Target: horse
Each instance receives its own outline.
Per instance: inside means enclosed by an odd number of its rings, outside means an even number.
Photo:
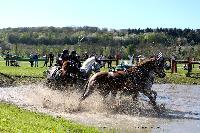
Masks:
[[[96,60],[95,56],[88,58],[87,60],[83,62],[82,66],[81,66],[79,70],[78,65],[78,64],[72,61],[65,61],[62,66],[61,71],[62,69],[61,75],[62,79],[63,79],[69,83],[72,82],[70,83],[76,84],[78,80],[79,81],[78,83],[86,81],[91,76],[92,72],[99,72],[100,70],[100,64],[96,62]]]
[[[157,76],[161,78],[165,78],[164,65],[164,58],[159,56],[157,56],[153,58],[147,59],[142,63],[137,66],[134,66],[130,68],[125,71],[105,72],[99,72],[93,75],[88,81],[85,86],[83,95],[80,99],[81,102],[85,99],[96,90],[105,98],[111,93],[113,97],[116,97],[117,92],[128,92],[132,94],[133,101],[136,98],[139,92],[143,93],[143,94],[149,98],[150,102],[153,106],[156,106],[156,97],[157,93],[155,91],[151,90],[155,76]]]
[[[62,67],[58,66],[54,66],[47,70],[47,79],[48,83],[56,83],[57,85],[61,84],[65,85],[69,85],[78,84],[82,85],[86,82],[93,72],[99,72],[100,70],[100,64],[97,63],[95,57],[91,57],[84,61],[83,63],[81,68],[80,66],[80,69],[76,66],[77,64],[73,62],[68,60],[63,62],[63,63]]]
[[[89,58],[84,62],[83,62],[82,66],[80,68],[80,72],[83,78],[87,79],[91,76],[92,72],[96,72],[94,73],[99,72],[100,72],[101,64],[98,63],[95,56],[93,56]]]

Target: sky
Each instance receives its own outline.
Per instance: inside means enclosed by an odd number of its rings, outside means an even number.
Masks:
[[[77,26],[93,26],[101,28],[116,29],[125,29],[129,28],[134,29],[134,28],[138,29],[139,28],[143,29],[147,28],[180,28],[182,29],[187,28],[196,29],[200,29],[200,0],[0,0],[0,28],[15,27],[27,27],[50,26],[58,27]]]

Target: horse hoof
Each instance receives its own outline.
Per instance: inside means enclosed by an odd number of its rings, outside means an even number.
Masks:
[[[160,104],[159,106],[159,110],[162,112],[164,112],[165,108],[165,104]]]
[[[154,108],[156,106],[156,102],[154,101],[149,101],[149,105],[150,103]]]
[[[154,106],[154,109],[158,114],[162,114],[164,112],[165,108],[164,104],[160,104],[162,105],[158,105]]]

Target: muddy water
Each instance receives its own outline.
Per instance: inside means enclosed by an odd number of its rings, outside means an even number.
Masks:
[[[109,98],[104,101],[102,99],[97,93],[93,95],[80,104],[79,101],[81,94],[79,91],[64,91],[52,90],[40,84],[36,85],[28,85],[16,87],[0,88],[0,100],[16,104],[17,105],[31,110],[36,111],[47,113],[57,116],[66,118],[81,123],[92,125],[99,127],[100,130],[105,131],[113,130],[117,132],[150,132],[154,133],[165,132],[172,132],[176,133],[180,132],[185,133],[199,133],[200,129],[200,86],[194,85],[174,85],[170,84],[156,85],[153,86],[153,90],[156,90],[158,94],[157,101],[160,106],[160,113],[156,112],[148,103],[148,99],[141,94],[140,94],[139,98],[139,102],[133,102],[129,96],[119,96],[114,100]]]

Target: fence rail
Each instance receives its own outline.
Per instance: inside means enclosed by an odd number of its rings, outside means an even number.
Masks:
[[[4,60],[10,60],[23,61],[36,61],[34,59],[22,58],[4,58]],[[38,59],[38,61],[45,61],[45,59]]]
[[[187,65],[187,69],[188,73],[187,75],[189,76],[192,71],[192,65],[195,64],[200,64],[200,61],[194,61],[190,58],[187,59],[189,60],[171,60],[170,65],[171,63],[171,72],[173,73],[177,73],[177,64],[183,64]]]

